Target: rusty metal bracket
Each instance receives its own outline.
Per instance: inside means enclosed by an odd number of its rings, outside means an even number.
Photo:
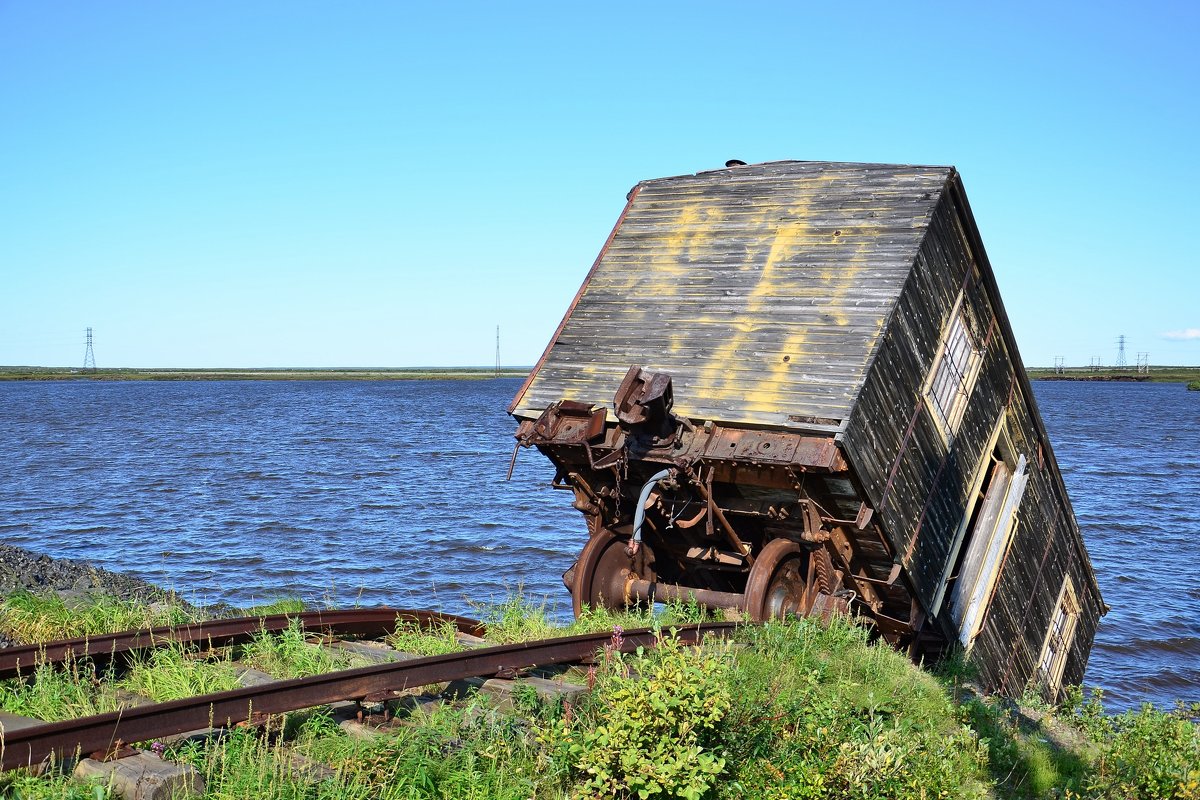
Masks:
[[[135,755],[139,752],[120,739],[117,739],[108,747],[96,750],[88,754],[88,758],[92,759],[96,761],[109,762]]]
[[[618,420],[629,425],[640,425],[661,420],[670,414],[673,403],[672,377],[666,373],[656,373],[633,365],[623,379],[614,397],[615,412]]]
[[[517,437],[520,444],[527,446],[538,444],[585,444],[603,435],[607,413],[604,408],[593,408],[591,405],[570,400],[561,400],[547,407],[533,424],[527,428],[523,425],[518,431]]]

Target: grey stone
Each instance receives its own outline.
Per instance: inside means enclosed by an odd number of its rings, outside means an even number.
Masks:
[[[94,779],[109,786],[113,794],[126,800],[168,800],[201,795],[205,790],[204,780],[193,767],[163,760],[151,753],[140,752],[132,756],[105,762],[92,759],[83,759],[76,765],[73,775],[79,779]]]
[[[267,673],[252,668],[247,666],[239,666],[235,668],[235,675],[240,686],[245,687],[250,687],[261,686],[272,683],[277,682],[279,679]]]
[[[399,651],[380,643],[366,642],[334,641],[327,646],[331,649],[353,654],[373,663],[389,663],[415,659],[415,655]]]
[[[5,732],[11,732],[39,725],[46,724],[43,720],[0,711],[0,731]]]
[[[487,642],[483,638],[460,632],[455,635],[456,642],[466,647],[477,647],[486,646]]]

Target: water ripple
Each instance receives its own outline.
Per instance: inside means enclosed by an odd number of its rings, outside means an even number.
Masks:
[[[255,603],[289,593],[311,601],[433,607],[464,614],[517,588],[546,601],[551,613],[570,614],[560,577],[587,537],[565,494],[549,489],[553,469],[535,452],[521,451],[511,483],[505,481],[515,425],[502,411],[520,382],[502,381],[101,383],[0,384],[0,531],[7,542],[56,556],[89,559],[105,567],[133,572],[203,602]],[[1194,504],[1200,493],[1200,396],[1177,385],[1080,384],[1035,383],[1037,398],[1111,613],[1101,621],[1086,680],[1104,687],[1115,708],[1200,698],[1200,560],[1192,555],[1200,535]]]

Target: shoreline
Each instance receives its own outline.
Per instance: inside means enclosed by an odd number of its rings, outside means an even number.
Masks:
[[[500,378],[526,378],[531,368],[523,366],[502,368],[498,371],[493,367],[307,368],[104,368],[93,371],[62,367],[0,366],[0,382],[40,381],[209,381],[277,380],[298,381],[486,380]],[[1027,374],[1031,381],[1067,381],[1189,384],[1200,381],[1200,367],[1156,367],[1142,373],[1105,369],[1097,372],[1089,368],[1070,368],[1060,371],[1045,367],[1027,368]]]
[[[404,380],[483,380],[499,378],[524,378],[528,373],[528,368],[522,367],[501,369],[474,367],[360,368],[224,368],[202,369],[149,368],[143,369],[109,368],[85,372],[79,369],[17,366],[0,367],[0,381],[189,381],[296,380],[379,381]]]
[[[1109,368],[1093,369],[1089,367],[1073,367],[1067,368],[1039,367],[1027,368],[1026,372],[1030,380],[1049,381],[1084,381],[1107,382],[1152,383],[1177,383],[1186,384],[1190,382],[1200,380],[1200,367],[1186,366],[1150,366],[1146,372],[1139,372],[1125,368]]]

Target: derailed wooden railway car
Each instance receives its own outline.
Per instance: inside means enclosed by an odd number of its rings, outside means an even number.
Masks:
[[[537,447],[556,466],[555,486],[572,491],[590,537],[564,578],[578,611],[585,604],[620,606],[677,598],[741,610],[757,620],[788,613],[856,612],[887,641],[918,656],[937,654],[950,642],[962,643],[988,690],[1018,694],[1033,682],[1052,697],[1063,684],[1081,682],[1097,623],[1105,607],[959,176],[953,167],[797,162],[732,164],[725,169],[639,182],[551,341],[508,409],[519,421],[518,446]]]

